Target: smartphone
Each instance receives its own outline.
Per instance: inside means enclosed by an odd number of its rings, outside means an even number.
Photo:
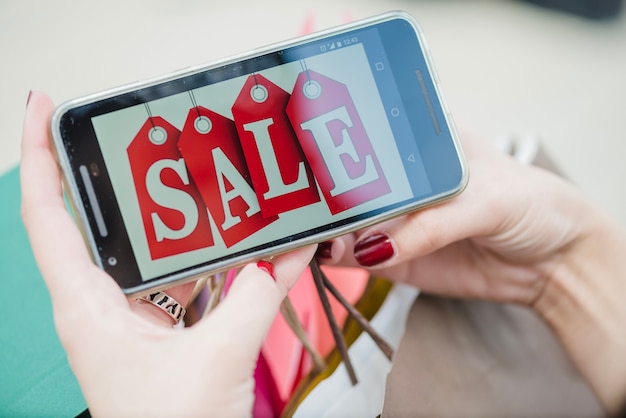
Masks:
[[[63,174],[66,193],[96,263],[113,277],[129,296],[167,287],[316,242],[320,242],[447,199],[463,191],[468,175],[458,137],[443,101],[427,47],[416,21],[404,12],[392,12],[204,65],[66,102],[57,109],[52,119],[53,140]]]

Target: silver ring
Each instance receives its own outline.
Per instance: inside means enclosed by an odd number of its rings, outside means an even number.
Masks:
[[[174,323],[173,325],[177,325],[183,318],[186,312],[186,310],[182,304],[164,292],[159,291],[135,299],[139,302],[147,302],[159,308],[166,313],[173,319]]]

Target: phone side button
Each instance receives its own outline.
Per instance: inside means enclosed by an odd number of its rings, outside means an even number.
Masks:
[[[97,226],[99,234],[103,237],[105,237],[109,234],[102,214],[100,206],[97,200],[95,192],[89,173],[88,167],[82,164],[79,168],[80,175],[82,180],[84,184],[87,195]]]

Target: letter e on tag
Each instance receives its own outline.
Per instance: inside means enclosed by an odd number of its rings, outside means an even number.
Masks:
[[[263,215],[268,217],[321,201],[313,176],[286,114],[285,109],[290,96],[287,92],[261,75],[257,74],[248,77],[232,108],[233,115],[246,161]]]
[[[287,113],[309,163],[332,214],[336,214],[388,193],[390,189],[370,140],[360,118],[346,85],[308,69],[298,75],[287,109]]]
[[[177,148],[177,143],[180,133],[176,128],[160,117],[153,117],[148,119],[127,148],[127,153],[135,187],[150,253],[152,259],[158,259],[210,246],[214,244],[206,209],[198,192],[190,178],[184,161]]]
[[[248,237],[276,220],[277,216],[267,217],[263,216],[254,190],[251,185],[250,178],[233,121],[201,106],[190,109],[177,145],[186,162],[192,177],[227,247],[230,247]]]

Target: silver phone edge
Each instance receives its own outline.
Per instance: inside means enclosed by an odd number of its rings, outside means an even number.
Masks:
[[[462,171],[460,182],[448,191],[376,216],[328,231],[267,249],[206,266],[194,268],[181,273],[169,274],[161,279],[129,288],[121,288],[127,297],[132,298],[153,291],[162,290],[172,286],[190,282],[205,276],[219,273],[241,265],[328,240],[396,217],[441,203],[458,195],[465,189],[469,180],[469,169],[456,128],[440,90],[440,84],[421,27],[413,16],[403,11],[391,11],[382,14],[279,42],[204,64],[189,67],[160,76],[127,84],[66,101],[57,107],[50,121],[54,153],[62,172],[63,186],[76,222],[95,264],[104,269],[92,231],[89,227],[88,217],[84,206],[79,203],[81,199],[76,178],[73,177],[69,158],[65,151],[60,130],[60,121],[64,113],[70,109],[139,89],[167,82],[176,79],[237,62],[241,60],[295,46],[395,19],[402,19],[410,23],[415,31],[421,48],[424,52],[429,73],[434,85],[437,98],[442,105],[445,121],[450,131]]]

